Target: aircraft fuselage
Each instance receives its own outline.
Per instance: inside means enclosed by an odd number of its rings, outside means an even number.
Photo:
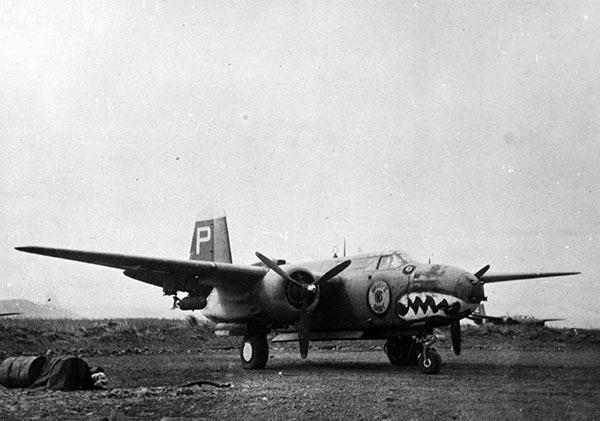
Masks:
[[[385,337],[392,331],[423,327],[428,328],[445,325],[469,315],[484,298],[482,285],[471,273],[452,266],[418,263],[407,259],[399,253],[384,253],[368,255],[352,256],[342,259],[332,259],[282,266],[288,273],[322,273],[344,260],[352,260],[352,265],[341,274],[320,286],[312,304],[311,331],[332,331],[359,330]],[[273,329],[284,328],[294,323],[298,318],[298,305],[294,298],[294,286],[270,270],[261,281],[257,282],[251,291],[245,290],[248,299],[240,299],[243,288],[215,288],[208,298],[208,303],[202,314],[213,321],[223,323],[241,323],[254,318]]]

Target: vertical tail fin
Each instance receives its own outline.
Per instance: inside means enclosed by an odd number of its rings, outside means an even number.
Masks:
[[[231,263],[232,261],[227,223],[225,214],[223,210],[210,209],[201,211],[196,219],[190,250],[190,260],[198,260]]]

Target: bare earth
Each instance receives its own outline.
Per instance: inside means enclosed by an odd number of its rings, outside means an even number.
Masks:
[[[301,361],[294,345],[272,345],[267,369],[259,371],[244,371],[240,367],[236,338],[215,338],[202,326],[187,326],[182,322],[149,321],[145,322],[98,322],[96,326],[78,327],[71,322],[66,326],[54,325],[55,337],[49,339],[35,333],[35,328],[48,331],[48,326],[27,327],[20,321],[0,328],[3,356],[25,354],[54,343],[53,350],[63,353],[81,354],[88,363],[104,366],[109,377],[110,387],[105,391],[59,392],[0,388],[0,419],[159,419],[163,418],[202,419],[242,418],[275,419],[600,419],[600,343],[597,332],[553,331],[546,329],[531,331],[504,329],[491,331],[472,329],[467,330],[462,356],[454,356],[446,339],[436,345],[445,361],[440,375],[424,375],[415,367],[394,367],[390,365],[379,341],[363,342],[313,343],[308,361]],[[210,385],[179,387],[194,380],[208,380],[232,386],[220,388]],[[111,340],[97,340],[108,336]]]

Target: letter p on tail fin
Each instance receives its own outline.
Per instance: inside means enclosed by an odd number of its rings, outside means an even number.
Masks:
[[[202,210],[196,219],[190,250],[190,260],[198,260],[231,263],[232,261],[226,217],[224,211],[215,209]]]

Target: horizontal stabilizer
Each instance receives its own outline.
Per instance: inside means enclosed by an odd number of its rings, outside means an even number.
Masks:
[[[484,283],[503,282],[508,281],[528,279],[551,277],[566,276],[573,275],[577,275],[582,272],[536,272],[534,273],[522,273],[500,274],[488,274],[484,275],[479,279]]]

